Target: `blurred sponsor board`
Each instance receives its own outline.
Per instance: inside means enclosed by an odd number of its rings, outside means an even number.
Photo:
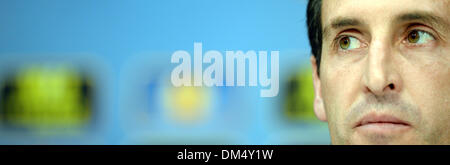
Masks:
[[[93,92],[94,82],[85,74],[81,70],[66,64],[51,63],[45,64],[40,63],[38,64],[32,64],[22,65],[15,69],[10,70],[0,78],[0,122],[3,128],[10,130],[18,130],[35,131],[39,132],[51,130],[63,130],[80,128],[86,125],[91,121],[93,113]]]

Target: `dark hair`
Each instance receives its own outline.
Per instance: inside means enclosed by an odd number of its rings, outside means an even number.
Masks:
[[[319,75],[321,57],[322,43],[322,31],[321,16],[321,12],[322,0],[309,0],[307,7],[307,19],[308,35],[311,48],[311,52],[316,59],[317,69]]]

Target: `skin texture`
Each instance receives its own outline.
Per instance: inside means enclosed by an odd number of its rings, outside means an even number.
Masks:
[[[314,110],[316,115],[320,120],[328,122],[332,144],[450,144],[450,1],[444,0],[380,0],[375,2],[371,0],[323,0],[322,9],[322,23],[323,39],[320,76],[318,76],[315,58],[311,56],[315,93]],[[390,116],[406,122],[407,126],[378,125],[369,129],[355,126],[366,115],[381,116]],[[408,38],[413,30],[419,30],[431,35],[424,43],[411,43]],[[341,49],[338,38],[344,36],[353,36],[352,44],[356,45],[354,49],[348,50]],[[430,16],[434,19],[413,18],[410,13]],[[409,13],[409,17],[400,18]]]

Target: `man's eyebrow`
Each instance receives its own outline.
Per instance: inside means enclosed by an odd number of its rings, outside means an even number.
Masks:
[[[436,27],[438,31],[440,31],[444,33],[449,33],[450,31],[450,25],[445,19],[441,17],[428,12],[417,11],[415,12],[411,12],[398,15],[394,20],[395,22],[399,22],[399,23],[403,22],[416,21],[420,21],[424,23],[429,24],[434,27]]]
[[[444,19],[438,16],[431,14],[433,13],[424,12],[416,11],[418,12],[413,12],[401,14],[394,19],[395,22],[404,22],[409,21],[420,20],[429,23],[445,23]]]
[[[342,28],[340,27],[353,26],[357,26],[362,24],[359,20],[354,18],[349,18],[340,17],[333,19],[331,22],[331,27],[335,29]]]
[[[333,18],[330,22],[331,22],[330,24],[325,26],[323,33],[323,36],[327,37],[332,29],[338,29],[351,26],[358,26],[365,25],[359,19],[348,17],[335,17],[337,18]]]

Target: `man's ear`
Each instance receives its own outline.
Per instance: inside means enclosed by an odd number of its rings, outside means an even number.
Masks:
[[[327,121],[326,112],[325,112],[323,100],[321,94],[321,84],[320,79],[318,75],[318,70],[316,60],[317,59],[313,56],[312,55],[310,59],[312,68],[312,74],[314,90],[315,95],[314,100],[314,111],[317,118],[322,121]]]

